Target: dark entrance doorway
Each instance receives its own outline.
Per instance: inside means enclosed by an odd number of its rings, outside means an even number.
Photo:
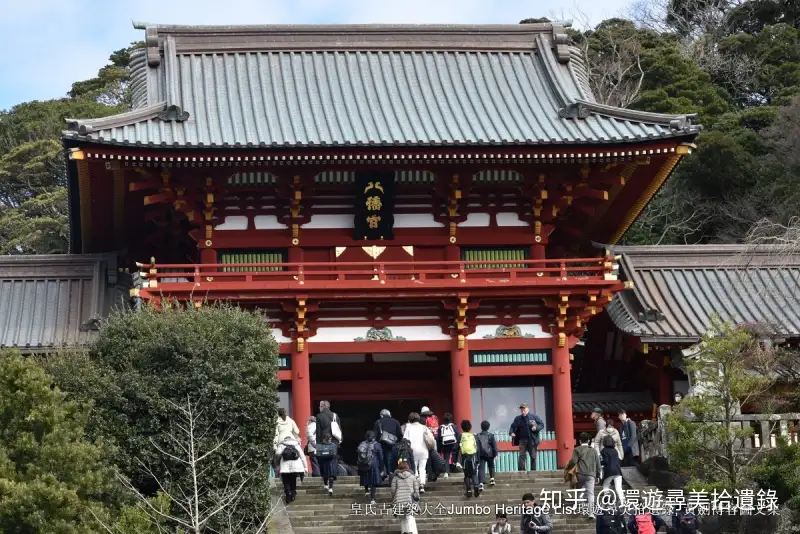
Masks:
[[[343,436],[343,442],[340,452],[341,459],[346,463],[352,465],[356,465],[356,450],[359,443],[364,439],[366,431],[373,429],[373,425],[378,418],[382,409],[388,409],[394,417],[402,424],[407,421],[409,413],[418,411],[429,402],[425,399],[404,399],[402,400],[331,400],[331,409],[340,417]],[[315,400],[313,406],[318,410],[319,400]]]

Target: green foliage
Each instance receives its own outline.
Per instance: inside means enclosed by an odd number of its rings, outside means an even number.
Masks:
[[[111,54],[111,63],[101,69],[96,78],[74,84],[69,98],[27,102],[0,113],[0,254],[65,253],[68,247],[68,212],[66,200],[66,166],[60,138],[65,127],[65,119],[103,117],[124,111],[130,107],[129,70],[130,55],[136,44]]]
[[[125,48],[113,52],[109,58],[110,63],[99,70],[97,77],[87,80],[73,83],[72,87],[68,94],[72,98],[87,98],[108,106],[122,106],[129,109],[131,105],[131,95],[128,89],[131,76],[130,69],[131,55],[136,49],[144,47],[144,42],[136,42]]]
[[[242,466],[252,475],[240,506],[242,513],[251,517],[267,509],[268,480],[277,403],[277,347],[264,316],[229,306],[221,305],[188,310],[170,309],[161,312],[149,307],[136,312],[114,314],[103,327],[89,354],[71,353],[47,359],[46,364],[58,385],[77,400],[95,405],[87,429],[91,436],[108,440],[116,445],[115,463],[141,494],[154,496],[159,488],[152,476],[141,469],[140,462],[149,467],[159,481],[186,486],[186,468],[159,453],[154,444],[167,450],[174,412],[170,404],[199,403],[202,413],[197,426],[209,429],[201,446],[226,436],[228,440],[218,455],[210,459],[205,475],[208,485],[223,487],[234,466]]]
[[[697,113],[706,131],[696,139],[698,150],[684,160],[671,179],[674,186],[654,201],[624,239],[626,243],[740,242],[752,225],[765,217],[783,224],[796,212],[799,168],[790,164],[780,147],[791,146],[790,154],[798,153],[798,129],[783,122],[780,135],[774,135],[775,123],[794,109],[794,97],[800,93],[800,4],[789,0],[754,0],[739,2],[724,0],[668,0],[669,16],[664,22],[674,30],[675,34],[640,33],[643,44],[642,65],[645,77],[639,97],[630,106],[642,110],[666,113]],[[669,209],[669,220],[663,217],[665,205],[681,209]],[[704,214],[698,222],[697,213]]]
[[[88,440],[83,432],[89,413],[57,389],[50,389],[51,380],[35,361],[23,359],[17,352],[0,352],[0,508],[0,532],[8,534],[74,534],[98,533],[103,530],[92,513],[105,516],[104,504],[114,501],[115,484],[113,474],[107,461],[107,449]]]
[[[800,513],[800,444],[787,444],[785,440],[781,440],[778,447],[769,451],[761,465],[755,468],[753,474],[754,479],[761,488],[775,489],[779,504],[789,506],[796,514]]]
[[[163,534],[170,531],[168,522],[161,517],[156,517],[153,513],[149,511],[146,504],[140,503],[136,505],[129,505],[122,507],[117,515],[116,520],[112,522],[106,523],[109,527],[113,534]],[[163,493],[158,493],[156,496],[148,499],[148,504],[166,514],[170,513],[171,507],[170,499]],[[179,531],[175,534],[181,534]]]
[[[737,444],[743,439],[752,436],[754,429],[731,424],[742,411],[742,405],[757,403],[763,410],[768,409],[770,390],[775,383],[772,368],[778,358],[772,349],[764,348],[759,339],[746,329],[721,322],[717,317],[713,317],[709,328],[693,355],[686,359],[687,373],[691,376],[696,388],[694,393],[684,399],[667,420],[669,439],[668,445],[671,465],[691,478],[690,485],[696,488],[733,490],[749,485],[749,469],[756,456],[740,455]]]
[[[651,39],[650,46],[644,49],[641,60],[645,76],[640,96],[631,107],[637,109],[661,113],[678,114],[699,114],[699,122],[709,127],[716,117],[732,110],[723,89],[714,85],[709,75],[687,57],[681,53],[678,42],[672,39],[662,37],[657,39]]]

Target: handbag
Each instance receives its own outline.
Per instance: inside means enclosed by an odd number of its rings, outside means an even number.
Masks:
[[[569,484],[570,488],[574,489],[578,487],[578,476],[577,478],[578,471],[578,467],[577,462],[573,467],[569,468],[570,469],[565,468],[564,473],[564,482]]]
[[[436,444],[435,440],[431,431],[426,427],[423,435],[424,441],[426,445],[429,450],[433,450],[435,448]]]
[[[334,439],[340,443],[341,443],[343,439],[342,436],[342,432],[339,423],[335,420],[331,422],[331,432]]]
[[[379,439],[380,442],[387,445],[392,446],[396,444],[398,439],[396,435],[395,435],[382,429],[382,424],[379,423],[380,436]]]
[[[316,449],[316,454],[317,458],[328,459],[334,458],[337,456],[338,448],[335,443],[318,443]]]

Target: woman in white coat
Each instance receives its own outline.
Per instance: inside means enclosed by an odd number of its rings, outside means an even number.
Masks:
[[[274,440],[274,445],[281,443],[286,437],[299,436],[300,432],[298,427],[294,420],[289,417],[285,408],[278,408],[278,415]]]
[[[420,492],[424,492],[424,488],[426,481],[427,473],[426,469],[430,446],[434,439],[430,429],[420,423],[420,415],[413,411],[408,418],[408,423],[405,427],[403,438],[410,441],[413,454],[417,477],[419,481],[420,488]]]
[[[296,495],[297,479],[299,475],[301,482],[307,473],[306,460],[298,438],[294,436],[290,436],[285,438],[282,442],[277,445],[275,449],[276,454],[280,459],[280,472],[285,494],[285,501],[287,505],[296,499]]]

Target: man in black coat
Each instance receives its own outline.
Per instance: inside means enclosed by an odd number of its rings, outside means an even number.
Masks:
[[[317,440],[322,442],[326,436],[330,437],[332,441],[338,444],[340,440],[333,436],[332,427],[332,423],[336,422],[341,431],[341,423],[337,414],[331,411],[330,406],[330,402],[324,400],[319,403],[320,413],[316,416],[317,424]]]
[[[339,432],[341,432],[341,423],[338,415],[331,411],[329,401],[320,401],[319,407],[321,411],[316,415],[317,425],[316,432],[318,452],[324,445],[335,442],[337,450],[332,457],[323,458],[318,456],[320,470],[320,474],[329,494],[333,496],[333,488],[339,474],[338,455],[338,447],[343,436],[335,437],[333,430],[334,421],[337,424]]]
[[[538,446],[541,440],[540,435],[540,431],[544,429],[544,421],[538,416],[529,412],[528,404],[522,403],[519,407],[521,412],[520,415],[516,416],[510,428],[509,433],[512,438],[512,445],[519,446],[518,465],[518,471],[526,471],[526,454],[531,457],[531,470],[536,471],[536,459]]]
[[[383,409],[380,413],[380,418],[374,423],[374,431],[377,439],[381,445],[383,454],[384,472],[384,476],[387,476],[395,470],[397,466],[397,445],[400,441],[403,435],[400,422],[393,418],[388,409]]]

